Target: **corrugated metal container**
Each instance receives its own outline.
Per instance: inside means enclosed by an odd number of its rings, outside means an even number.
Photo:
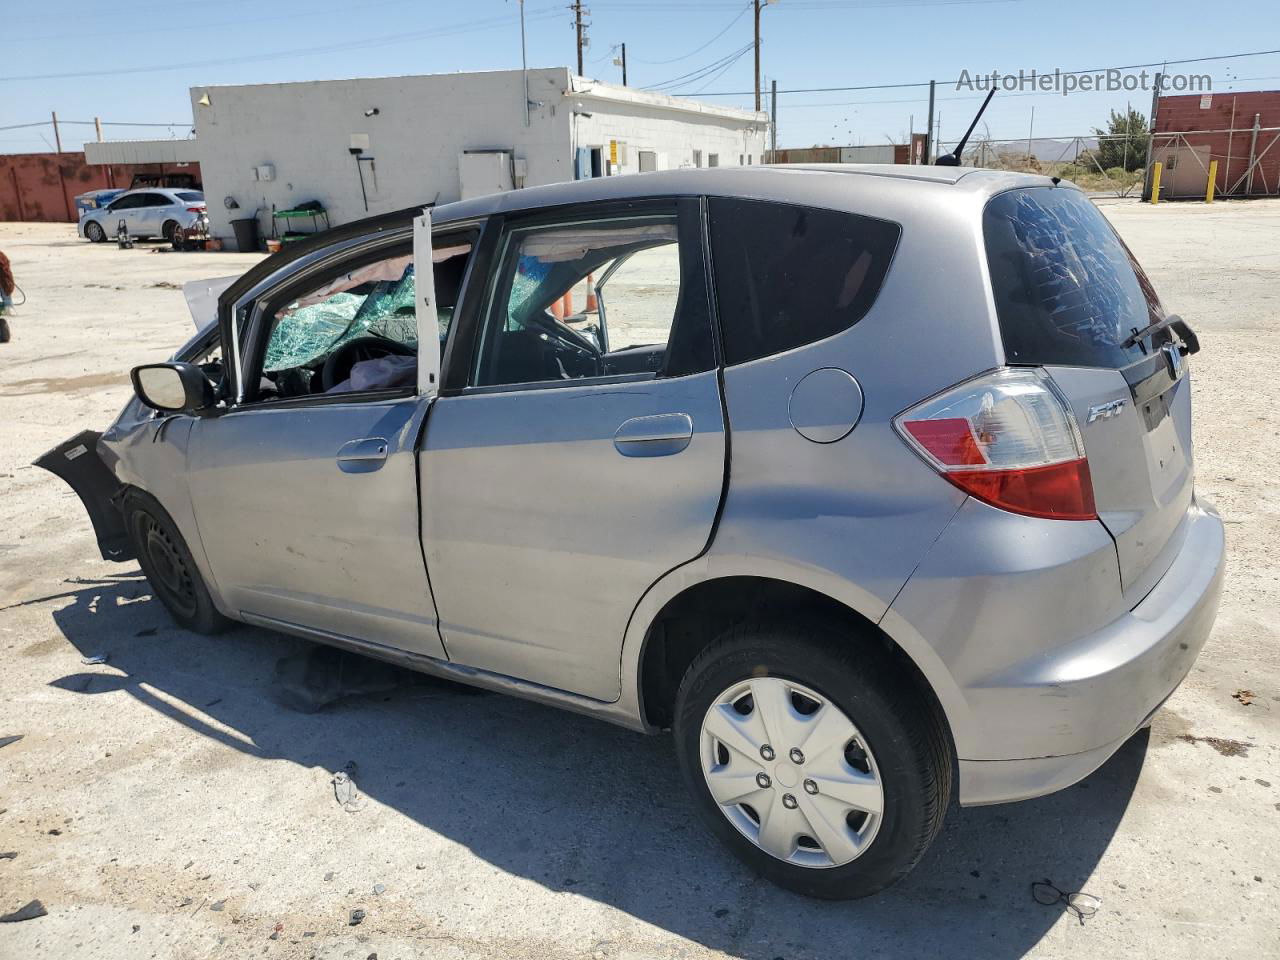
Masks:
[[[1173,197],[1203,197],[1207,183],[1207,166],[1210,159],[1218,161],[1216,190],[1219,195],[1245,196],[1245,184],[1241,182],[1237,191],[1229,191],[1245,174],[1249,165],[1252,130],[1256,122],[1262,130],[1257,136],[1254,156],[1262,156],[1253,173],[1251,195],[1277,195],[1280,191],[1280,98],[1280,91],[1245,92],[1161,96],[1157,110],[1152,159],[1166,164],[1162,180],[1162,195]],[[1183,137],[1161,136],[1181,132]]]

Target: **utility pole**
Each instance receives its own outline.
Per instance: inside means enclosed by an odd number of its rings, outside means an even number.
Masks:
[[[584,39],[583,8],[581,0],[575,0],[571,7],[575,13],[575,20],[577,55],[577,74],[581,77],[584,73]]]
[[[1027,143],[1027,164],[1029,168],[1032,157],[1032,143],[1034,127],[1034,106],[1031,107],[1029,133]]]
[[[60,154],[62,151],[58,121],[56,111],[51,112],[53,130],[55,137],[56,152]]]
[[[626,51],[626,42],[621,42],[621,57],[622,79],[622,85],[627,87],[627,74]]]
[[[104,139],[100,117],[95,117],[94,122],[96,133],[97,141],[102,143]]]
[[[761,0],[753,0],[754,14],[754,108],[756,112],[760,112],[761,106],[760,75],[760,28]]]
[[[525,127],[529,127],[531,122],[530,111],[530,103],[527,60],[526,29],[525,19],[524,0],[519,0],[521,35],[522,69],[524,96]]]
[[[770,163],[776,163],[777,143],[777,83],[775,78],[771,83],[771,140]]]
[[[926,128],[924,151],[924,162],[927,166],[932,160],[935,98],[935,81],[931,80],[929,84],[928,117]]]

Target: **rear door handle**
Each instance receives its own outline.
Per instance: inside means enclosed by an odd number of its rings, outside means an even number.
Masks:
[[[384,438],[364,438],[346,442],[339,450],[336,458],[339,467],[343,472],[354,473],[363,473],[377,471],[386,462],[389,446],[388,441]]]
[[[614,436],[614,445],[618,452],[625,456],[640,457],[666,456],[681,452],[689,445],[693,434],[693,422],[691,417],[683,412],[633,418],[628,420],[619,427]]]

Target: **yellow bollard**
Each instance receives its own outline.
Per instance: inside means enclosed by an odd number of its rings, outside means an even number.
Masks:
[[[1154,205],[1159,203],[1159,193],[1162,170],[1162,163],[1157,162],[1153,165],[1152,172],[1152,180],[1150,202]]]
[[[1208,173],[1208,179],[1205,198],[1205,203],[1213,203],[1216,185],[1217,160],[1215,159],[1210,162]]]

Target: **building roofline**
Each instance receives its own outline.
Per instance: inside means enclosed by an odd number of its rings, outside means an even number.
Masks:
[[[715,119],[736,121],[746,125],[767,124],[770,119],[767,113],[741,108],[725,106],[612,84],[577,75],[570,75],[570,88],[564,96],[620,104],[632,104],[678,112],[689,113]]]

